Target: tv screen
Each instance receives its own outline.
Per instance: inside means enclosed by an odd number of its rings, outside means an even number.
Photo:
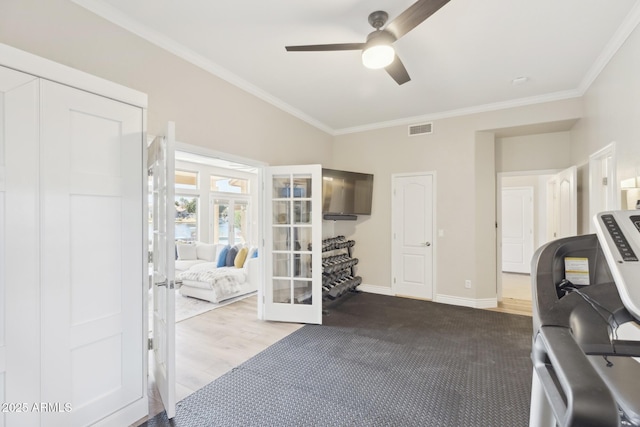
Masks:
[[[371,215],[373,182],[373,175],[369,174],[337,170],[322,168],[323,188],[323,214],[367,215]]]

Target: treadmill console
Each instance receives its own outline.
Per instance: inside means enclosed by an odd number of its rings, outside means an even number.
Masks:
[[[625,307],[636,319],[640,321],[640,263],[639,259],[640,253],[640,211],[615,211],[598,213],[594,218],[597,236],[616,284],[621,299]]]

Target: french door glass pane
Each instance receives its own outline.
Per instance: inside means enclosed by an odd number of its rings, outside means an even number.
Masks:
[[[286,251],[290,250],[291,246],[290,229],[289,227],[273,227],[273,250],[278,251]]]
[[[294,298],[293,300],[294,304],[305,304],[309,305],[312,304],[312,281],[308,280],[305,281],[301,280],[294,280]]]
[[[186,241],[194,241],[198,240],[198,232],[197,228],[198,218],[198,197],[179,195],[175,195],[175,208],[176,212],[175,217],[175,240]]]
[[[278,175],[273,177],[273,211],[272,224],[273,246],[273,301],[277,303],[292,304],[311,304],[312,281],[311,266],[312,259],[311,252],[312,231],[311,220],[312,209],[311,194],[311,176],[304,174],[294,175]]]
[[[220,244],[229,244],[229,223],[228,219],[229,209],[229,202],[226,200],[214,199],[213,208],[212,212],[213,218],[212,225],[213,223],[213,243]]]
[[[249,230],[248,217],[248,203],[241,201],[234,201],[234,244],[246,244]]]

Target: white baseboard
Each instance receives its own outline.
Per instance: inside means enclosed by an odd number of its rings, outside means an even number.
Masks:
[[[438,294],[433,301],[439,303],[483,309],[488,308],[493,308],[497,307],[497,298],[473,299],[447,295]],[[397,296],[390,287],[376,285],[362,284],[357,287],[357,290],[364,292],[389,296]]]
[[[391,288],[383,286],[375,285],[362,284],[357,287],[357,290],[364,292],[377,294],[391,296],[395,296],[395,295]]]
[[[435,302],[453,305],[484,309],[489,308],[493,308],[497,307],[497,298],[473,299],[447,295],[438,294],[434,300]]]

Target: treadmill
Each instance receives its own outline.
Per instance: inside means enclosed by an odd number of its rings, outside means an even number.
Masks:
[[[571,426],[581,427],[640,426],[640,210],[603,212],[595,216],[596,234],[559,239],[546,244],[537,250],[532,260],[532,303],[533,330],[532,351],[533,371],[530,416],[530,427]]]

